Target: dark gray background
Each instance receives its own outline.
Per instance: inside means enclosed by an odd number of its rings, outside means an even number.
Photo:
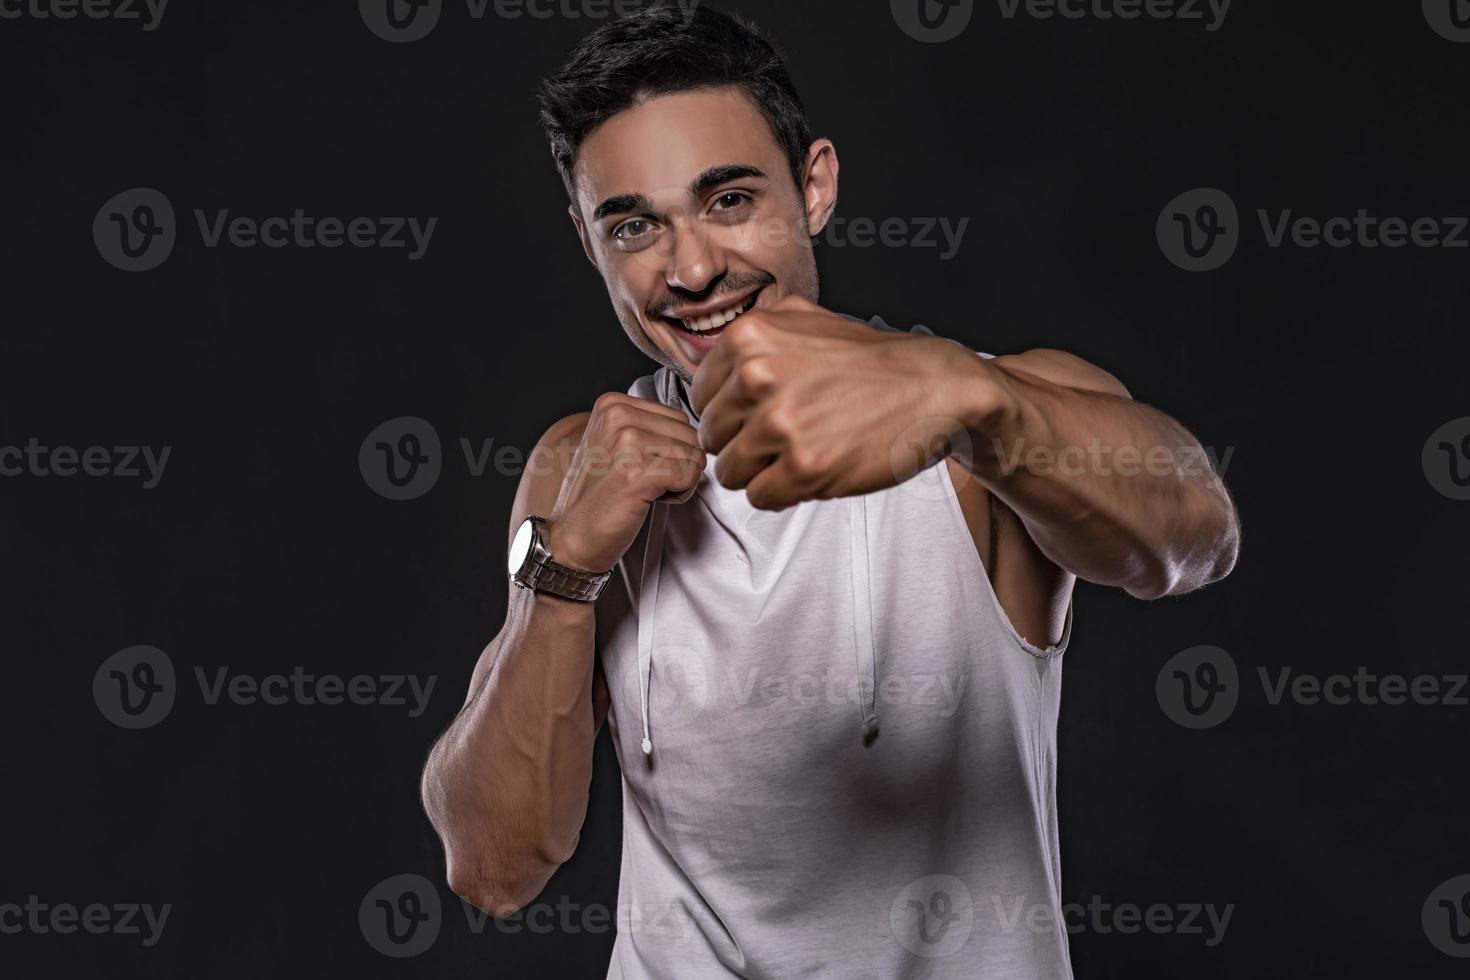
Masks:
[[[441,852],[417,803],[423,753],[459,705],[475,658],[503,619],[505,524],[516,478],[466,473],[459,437],[528,449],[547,424],[651,369],[622,334],[574,237],[529,93],[591,21],[473,19],[453,0],[427,39],[392,46],[367,31],[353,3],[174,3],[155,32],[117,21],[0,20],[0,89],[5,95],[0,445],[172,445],[172,459],[156,490],[113,478],[0,479],[5,657],[1,901],[172,903],[158,946],[119,936],[0,935],[3,969],[126,976],[602,976],[611,934],[474,934],[441,880]],[[1244,517],[1244,555],[1232,578],[1200,595],[1148,604],[1084,585],[1065,673],[1059,783],[1066,901],[1236,905],[1225,941],[1209,949],[1200,936],[1078,933],[1071,940],[1078,976],[1452,976],[1464,969],[1426,939],[1419,911],[1434,887],[1470,869],[1464,832],[1466,707],[1267,704],[1255,671],[1464,673],[1467,505],[1434,492],[1419,461],[1427,437],[1465,414],[1467,250],[1267,248],[1254,210],[1414,218],[1470,215],[1465,175],[1469,49],[1431,32],[1417,4],[1237,1],[1219,32],[1181,21],[1007,20],[985,2],[958,40],[926,46],[899,31],[885,2],[867,2],[742,3],[787,49],[817,132],[835,139],[842,161],[842,216],[971,218],[959,256],[943,263],[933,248],[820,249],[826,306],[932,329],[993,352],[1060,346],[1098,363],[1232,457],[1226,476]],[[204,249],[191,222],[194,207],[246,215],[438,216],[428,255],[410,263],[402,250]],[[205,706],[191,673],[224,665],[247,672],[438,674],[430,709],[417,720],[391,706]],[[1207,185],[1227,190],[1246,224],[1238,252],[1222,270],[1189,274],[1167,263],[1154,239],[1155,218],[1176,194]],[[159,269],[128,275],[102,261],[89,230],[104,200],[135,186],[162,189],[181,216],[179,244]],[[104,658],[139,643],[167,651],[183,685],[170,717],[143,732],[115,728],[92,703],[91,678]],[[381,957],[358,930],[357,905],[379,880],[411,872],[439,881],[446,916],[433,948],[412,960]],[[424,497],[395,503],[372,492],[357,469],[359,443],[379,423],[407,414],[431,421],[444,443],[444,475]],[[1219,727],[1193,732],[1170,722],[1155,698],[1155,675],[1174,653],[1204,643],[1230,651],[1243,677],[1239,707]],[[541,901],[614,904],[618,866],[619,775],[604,737],[582,847]]]

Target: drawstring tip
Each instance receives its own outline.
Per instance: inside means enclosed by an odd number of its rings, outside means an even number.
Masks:
[[[646,755],[650,755],[652,750],[652,743],[649,738],[645,737],[641,743],[642,752]]]

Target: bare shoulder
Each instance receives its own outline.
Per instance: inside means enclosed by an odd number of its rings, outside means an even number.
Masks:
[[[1131,398],[1129,391],[1113,374],[1075,355],[1057,349],[1035,348],[1021,353],[996,357],[991,363],[1005,370],[1028,374],[1049,382],[1071,388]]]

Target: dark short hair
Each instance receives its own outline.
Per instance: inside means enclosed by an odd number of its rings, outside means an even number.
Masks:
[[[748,20],[700,4],[688,15],[681,4],[668,2],[646,8],[603,25],[582,38],[560,70],[542,80],[538,94],[540,118],[569,195],[576,201],[572,173],[579,146],[600,124],[646,97],[710,87],[735,86],[744,91],[765,117],[779,146],[785,152],[798,189],[812,137],[810,126],[781,54]]]

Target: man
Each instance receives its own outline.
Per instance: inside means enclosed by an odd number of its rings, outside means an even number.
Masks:
[[[531,902],[575,848],[586,813],[594,737],[608,720],[625,777],[619,926],[609,977],[1068,978],[1054,782],[1061,657],[1071,633],[1071,593],[1076,577],[1148,598],[1184,593],[1225,576],[1236,561],[1237,522],[1226,492],[1183,427],[1135,401],[1109,373],[1050,349],[992,358],[918,328],[905,333],[822,309],[811,242],[834,213],[839,161],[831,141],[813,138],[782,60],[747,24],[702,6],[691,17],[669,6],[608,24],[587,36],[541,91],[542,118],[569,194],[571,220],[629,338],[662,368],[547,429],[512,505],[509,614],[475,668],[465,706],[432,751],[422,783],[426,808],[444,844],[453,891],[496,916]]]

